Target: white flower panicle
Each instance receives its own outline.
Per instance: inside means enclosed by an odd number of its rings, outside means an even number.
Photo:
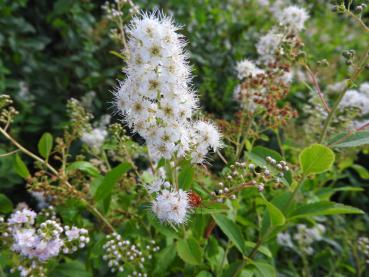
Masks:
[[[155,199],[152,203],[152,211],[157,215],[158,219],[162,222],[175,224],[179,225],[185,223],[187,218],[190,207],[188,193],[180,189],[177,191],[164,189],[158,193]]]
[[[1,237],[5,238],[11,249],[22,257],[22,263],[18,269],[22,276],[31,276],[37,272],[38,276],[44,276],[44,271],[42,263],[50,259],[59,255],[62,251],[65,253],[72,253],[76,251],[80,248],[84,248],[89,241],[88,232],[86,229],[82,229],[75,227],[63,226],[55,220],[49,219],[41,223],[36,222],[37,215],[34,211],[24,208],[22,210],[18,210],[11,214],[6,223],[3,219],[0,223],[7,231],[2,233]],[[48,215],[54,218],[54,209],[50,205],[45,212],[40,212],[39,215],[46,216]]]
[[[238,62],[236,66],[237,76],[239,80],[242,80],[246,78],[251,77],[251,78],[255,77],[259,74],[263,74],[264,72],[263,70],[259,68],[251,61],[247,59],[241,60],[243,61]]]
[[[115,99],[114,103],[118,113],[124,116],[126,124],[146,140],[152,160],[157,161],[161,158],[170,159],[175,156],[182,157],[195,150],[191,135],[193,126],[192,116],[198,105],[197,97],[190,85],[191,79],[191,71],[187,59],[187,55],[184,50],[185,42],[182,36],[176,32],[179,28],[174,25],[172,19],[156,12],[149,14],[143,14],[139,17],[134,18],[127,31],[129,37],[128,44],[129,57],[125,71],[127,78],[119,84],[119,88],[115,92]],[[208,146],[217,148],[221,144]]]
[[[309,17],[307,11],[303,8],[296,6],[290,6],[286,8],[279,14],[278,14],[277,18],[282,26],[286,27],[289,31],[294,32],[298,32],[304,29],[304,26],[306,21]]]

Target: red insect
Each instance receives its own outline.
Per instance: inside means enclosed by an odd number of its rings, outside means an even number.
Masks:
[[[200,206],[202,202],[202,198],[196,193],[192,191],[191,190],[188,194],[189,200],[189,202],[191,206],[196,208]]]

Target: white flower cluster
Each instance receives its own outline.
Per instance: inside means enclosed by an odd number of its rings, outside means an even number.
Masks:
[[[322,237],[326,230],[322,224],[316,224],[314,227],[310,228],[303,224],[297,224],[297,232],[293,235],[293,239],[296,241],[298,249],[299,249],[303,252],[308,255],[312,255],[314,253],[314,249],[312,248],[312,244],[316,241],[320,241],[324,237]],[[278,244],[285,247],[294,248],[295,246],[289,233],[285,232],[286,233],[279,233],[277,236],[277,240]]]
[[[307,11],[303,8],[296,6],[290,6],[286,8],[278,15],[278,17],[277,18],[282,26],[286,27],[288,31],[296,33],[304,29],[304,26],[306,21],[309,17]]]
[[[350,107],[353,108],[357,108],[361,111],[361,115],[365,115],[369,113],[369,83],[363,83],[359,88],[358,90],[351,89],[351,90],[346,91],[345,95],[340,103],[340,108],[342,109]]]
[[[102,128],[95,128],[88,132],[84,133],[81,138],[82,142],[86,143],[89,146],[94,149],[96,149],[100,148],[104,141],[107,135],[108,134],[106,130]]]
[[[185,43],[182,36],[177,33],[178,28],[173,24],[172,19],[156,13],[144,14],[140,17],[134,18],[127,32],[129,36],[128,47],[129,57],[125,71],[127,77],[119,86],[115,94],[115,105],[119,113],[124,116],[129,127],[139,134],[146,140],[150,155],[153,160],[157,161],[162,158],[169,159],[173,157],[182,157],[190,153],[193,158],[193,162],[202,162],[209,148],[216,150],[221,146],[219,131],[212,124],[203,121],[195,122],[191,119],[194,111],[197,107],[197,97],[190,87],[191,76],[186,54],[184,50]],[[195,126],[200,126],[205,128],[199,131]]]
[[[102,246],[106,253],[103,257],[103,259],[108,262],[108,265],[112,273],[117,272],[127,272],[128,276],[147,276],[147,273],[141,272],[144,271],[144,266],[145,262],[152,259],[152,253],[158,251],[159,247],[155,245],[155,241],[150,241],[144,249],[139,249],[139,245],[132,244],[129,240],[123,240],[121,236],[116,233],[107,236],[108,241]]]
[[[180,189],[178,191],[174,190],[164,189],[157,193],[155,200],[152,203],[152,211],[156,214],[158,218],[161,222],[177,224],[181,224],[185,223],[188,215],[189,210],[191,207],[189,200],[189,197],[187,192]],[[165,186],[165,183],[162,185]]]
[[[13,251],[21,255],[26,264],[28,258],[28,262],[35,261],[35,263],[41,263],[59,255],[62,251],[65,253],[73,253],[79,248],[84,248],[89,241],[88,232],[87,230],[74,227],[64,226],[54,220],[48,219],[40,224],[36,223],[37,214],[33,211],[26,208],[22,208],[24,209],[15,211],[8,219],[6,223],[6,232],[2,232],[2,237],[7,239],[9,242]],[[32,270],[25,266],[18,269],[24,277],[32,274]],[[48,210],[53,210],[53,208],[49,206]],[[39,270],[40,266],[34,268]],[[49,211],[44,214],[50,214]]]
[[[243,61],[238,62],[236,66],[237,76],[239,80],[242,80],[249,77],[253,78],[260,74],[263,74],[264,72],[263,70],[259,68],[251,61],[247,59],[241,60]]]
[[[261,62],[266,64],[274,61],[276,53],[277,54],[282,52],[281,45],[283,41],[286,32],[291,32],[295,33],[303,30],[305,23],[309,16],[305,9],[295,6],[289,6],[280,11],[275,15],[280,24],[284,29],[280,30],[280,28],[273,28],[266,34],[260,38],[256,46],[257,51],[260,57],[259,59]]]
[[[98,125],[98,127],[94,128],[90,131],[83,133],[82,137],[81,138],[82,142],[86,143],[88,146],[94,149],[99,149],[104,142],[108,134],[106,130],[106,126],[110,123],[110,119],[111,119],[110,115],[106,115],[102,116]]]

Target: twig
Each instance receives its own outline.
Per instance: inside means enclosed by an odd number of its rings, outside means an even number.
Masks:
[[[317,80],[316,76],[317,75],[313,73],[308,65],[304,63],[304,67],[305,67],[307,71],[312,83],[314,87],[316,92],[320,98],[324,107],[329,114],[331,111],[328,104],[327,103],[324,97]]]
[[[2,157],[6,157],[14,154],[18,152],[20,150],[15,150],[7,153],[1,154],[0,155],[0,159]]]

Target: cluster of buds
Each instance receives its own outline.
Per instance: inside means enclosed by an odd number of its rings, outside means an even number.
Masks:
[[[279,172],[277,177],[276,180],[277,183],[281,183],[281,178],[283,178],[285,172],[289,171],[289,166],[288,168],[287,162],[283,161],[284,160],[277,162],[276,160],[269,156],[267,156],[266,159],[266,161],[276,169],[279,171],[277,172]]]
[[[24,206],[20,206],[17,210],[12,213],[7,220],[0,216],[0,234],[2,246],[7,247],[13,251],[14,258],[17,262],[11,272],[19,271],[22,276],[46,276],[46,262],[52,258],[60,256],[62,253],[67,254],[75,252],[80,248],[84,248],[89,241],[87,230],[82,228],[63,226],[57,218],[53,207],[49,207],[42,211],[38,214]]]
[[[345,51],[342,54],[343,58],[344,56],[345,62],[348,65],[352,65],[354,62],[354,60],[356,56],[356,51],[353,49]]]
[[[140,244],[134,244],[127,240],[123,240],[119,234],[115,233],[107,236],[108,241],[104,244],[103,248],[106,253],[103,257],[104,260],[108,262],[108,265],[112,273],[117,272],[127,272],[129,276],[147,276],[147,273],[144,272],[144,264],[152,259],[152,253],[158,251],[159,247],[155,245],[155,241],[151,240],[144,248],[140,249]]]
[[[210,193],[215,198],[217,202],[222,202],[228,198],[232,200],[236,199],[236,193],[246,188],[255,187],[260,192],[264,191],[265,187],[272,184],[274,188],[280,188],[283,184],[283,180],[284,174],[290,169],[285,161],[278,161],[269,156],[265,158],[265,165],[258,166],[253,163],[240,162],[230,165],[230,171],[228,171],[223,182],[218,182],[218,188]]]
[[[359,236],[358,243],[358,248],[359,250],[363,255],[365,259],[365,263],[369,264],[369,238],[367,237],[362,237],[364,236],[360,237]]]
[[[124,32],[123,17],[128,14],[129,15],[133,15],[139,13],[139,7],[134,4],[132,0],[116,0],[112,2],[106,1],[101,7],[105,14],[107,19],[115,23],[116,27],[110,30],[110,37],[114,40],[118,41],[122,41],[125,35],[122,33]]]
[[[18,111],[12,106],[11,105],[13,102],[9,95],[0,95],[0,111],[1,109],[0,116],[0,123],[6,124],[5,125],[6,129],[7,128],[9,124],[13,121],[13,119],[18,113]]]
[[[53,206],[50,205],[44,208],[38,213],[38,217],[48,219],[55,221],[58,221],[55,210]]]
[[[132,14],[137,13],[139,12],[139,8],[138,6],[134,4],[132,0],[116,0],[111,3],[107,0],[101,7],[104,11],[108,19],[112,20],[116,18],[122,17],[124,14],[123,9],[128,6],[128,13]]]
[[[223,182],[219,182],[218,185],[219,189],[216,190],[211,192],[211,194],[213,197],[217,197],[217,202],[221,203],[225,200],[224,199],[230,198],[228,199],[234,200],[237,198],[236,195],[237,194],[233,194],[229,187],[225,186]],[[230,177],[232,177],[231,175]]]

